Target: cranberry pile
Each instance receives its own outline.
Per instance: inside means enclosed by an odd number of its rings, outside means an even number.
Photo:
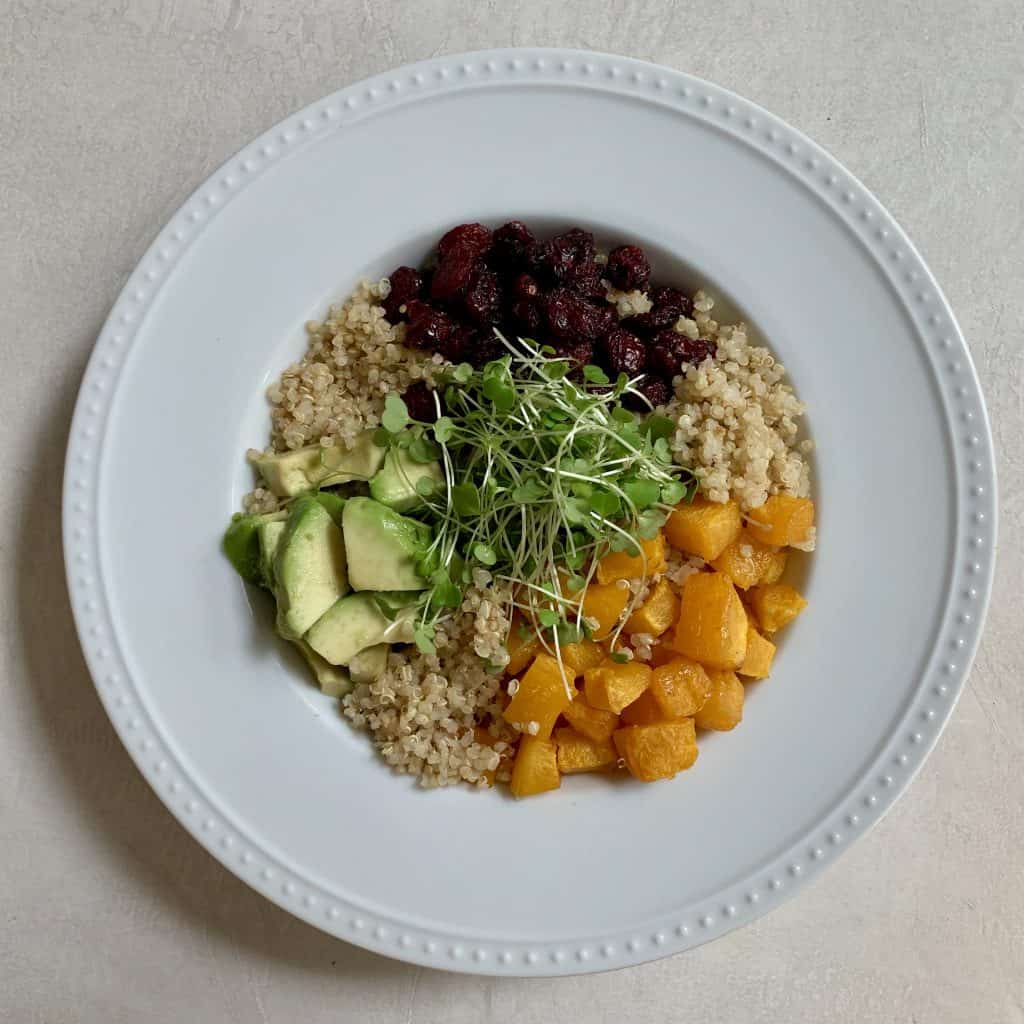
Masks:
[[[431,270],[400,266],[390,275],[391,291],[383,306],[391,323],[406,322],[406,345],[439,353],[452,362],[468,362],[479,366],[507,352],[494,333],[495,327],[509,340],[524,336],[552,346],[578,370],[587,363],[598,365],[614,376],[623,371],[631,377],[645,374],[638,387],[654,407],[667,402],[671,394],[670,382],[684,363],[697,363],[715,352],[715,343],[706,339],[692,340],[672,329],[679,316],[692,316],[692,302],[685,293],[670,287],[650,287],[651,267],[642,248],[625,244],[610,251],[605,265],[597,263],[594,235],[577,227],[541,242],[522,221],[511,221],[493,231],[476,222],[459,225],[447,232],[438,242],[436,266]],[[653,305],[649,312],[619,320],[614,306],[606,300],[602,277],[621,290],[645,290]]]

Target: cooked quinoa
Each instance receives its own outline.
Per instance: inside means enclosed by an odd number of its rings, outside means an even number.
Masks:
[[[465,782],[481,787],[509,779],[511,753],[518,734],[501,719],[504,694],[500,666],[507,661],[505,642],[509,627],[502,591],[477,587],[468,591],[459,615],[437,630],[435,655],[421,654],[414,648],[391,652],[385,673],[371,684],[359,685],[342,699],[343,714],[358,728],[367,730],[385,761],[397,771],[418,776],[419,784],[430,789]],[[476,729],[480,722],[488,722],[483,735]]]
[[[685,374],[674,380],[675,397],[665,412],[679,423],[672,445],[678,462],[692,469],[700,483],[702,494],[712,501],[723,502],[735,498],[744,510],[762,505],[769,495],[783,493],[805,498],[810,492],[810,467],[804,456],[811,450],[811,442],[799,438],[799,421],[805,409],[785,380],[785,367],[776,361],[767,348],[750,344],[745,324],[721,325],[710,317],[714,302],[705,292],[695,294],[693,321],[681,317],[675,328],[690,337],[706,337],[717,342],[717,359],[686,368]]]

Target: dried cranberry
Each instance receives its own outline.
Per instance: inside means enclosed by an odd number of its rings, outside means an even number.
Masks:
[[[508,273],[513,273],[527,266],[529,249],[535,242],[535,236],[522,221],[514,220],[505,224],[494,232],[492,256],[496,266]]]
[[[425,382],[421,380],[415,382],[407,388],[402,396],[411,418],[423,422],[435,422],[438,417],[433,390],[427,386]]]
[[[607,366],[614,374],[625,373],[630,377],[634,377],[643,372],[647,363],[647,349],[643,342],[633,334],[624,329],[616,327],[604,338],[603,343]]]
[[[535,338],[544,325],[545,319],[543,307],[540,301],[525,299],[518,299],[510,306],[510,315],[515,332],[523,336]]]
[[[485,334],[473,334],[471,345],[462,357],[476,367],[481,367],[487,363],[507,355],[508,351],[500,339],[492,331]]]
[[[499,284],[498,275],[493,271],[480,267],[472,274],[464,300],[465,307],[472,321],[484,327],[490,327],[499,320],[502,303],[502,291]]]
[[[411,301],[422,298],[423,292],[423,277],[417,269],[407,266],[401,266],[391,273],[389,280],[391,288],[388,297],[382,301],[387,319],[393,324],[407,319],[407,312],[402,308],[407,306]]]
[[[659,332],[654,338],[649,351],[648,362],[650,368],[659,374],[670,379],[679,374],[683,363],[697,364],[716,353],[716,344],[708,339],[691,339],[670,329],[666,329]]]
[[[604,299],[605,293],[604,288],[601,282],[603,274],[602,267],[593,259],[581,261],[571,268],[564,277],[562,283],[578,294],[588,297]]]
[[[652,309],[647,313],[628,318],[623,324],[642,336],[650,336],[661,330],[672,326],[682,316],[690,317],[693,311],[692,300],[682,292],[668,287],[660,287],[651,290],[648,297],[652,303]]]
[[[407,310],[408,324],[405,335],[405,342],[408,346],[433,351],[439,351],[450,341],[454,331],[454,324],[450,317],[442,311],[433,308],[418,300],[411,300]]]
[[[623,245],[612,250],[609,254],[606,271],[607,277],[616,288],[626,291],[645,288],[649,280],[651,269],[645,254],[638,245]]]
[[[545,248],[545,257],[551,273],[560,281],[564,279],[580,264],[592,261],[595,253],[594,235],[579,228],[574,228],[551,239]]]
[[[450,302],[465,292],[477,267],[477,257],[457,250],[441,260],[434,274],[431,284],[431,298],[439,301]]]
[[[567,360],[570,365],[569,376],[579,379],[582,375],[583,367],[593,362],[594,352],[594,342],[587,340],[569,342],[560,342],[554,346],[558,357]]]
[[[564,288],[556,288],[546,296],[545,306],[550,332],[558,339],[570,342],[595,341],[609,331],[614,321],[614,311],[606,304],[597,304]]]
[[[535,278],[528,274],[522,273],[517,276],[513,283],[513,292],[519,298],[530,300],[535,300],[541,295],[541,288]]]
[[[456,253],[473,260],[482,256],[492,248],[493,236],[491,231],[479,223],[466,223],[455,227],[448,231],[440,240],[437,247],[440,260],[443,261]]]
[[[671,387],[664,379],[650,376],[646,376],[634,386],[646,398],[646,402],[635,394],[627,393],[623,398],[623,405],[637,412],[650,412],[651,408],[665,405],[672,397]]]

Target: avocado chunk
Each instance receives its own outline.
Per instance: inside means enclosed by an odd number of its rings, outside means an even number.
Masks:
[[[339,528],[343,528],[342,516],[345,503],[345,499],[334,493],[329,491],[318,491],[313,496],[324,508],[330,515],[332,519]]]
[[[351,659],[348,665],[348,670],[352,683],[373,683],[386,669],[388,655],[390,651],[390,644],[377,644],[360,652]]]
[[[385,452],[373,441],[375,430],[368,430],[361,433],[350,450],[341,445],[326,447],[316,444],[283,453],[263,453],[253,456],[250,460],[272,492],[279,497],[293,497],[321,486],[330,486],[355,480],[369,481],[383,464]]]
[[[298,639],[348,590],[345,546],[342,534],[325,508],[313,497],[298,499],[292,506],[284,533],[279,542],[274,563],[274,575],[278,605],[278,630],[288,639]]]
[[[331,697],[340,697],[351,690],[353,681],[348,671],[342,667],[332,665],[319,655],[302,640],[296,640],[295,644],[311,668],[322,692]]]
[[[413,591],[427,589],[428,583],[416,570],[417,560],[425,554],[430,544],[430,530],[423,524],[403,516],[372,498],[358,497],[347,500],[343,515],[343,525],[346,548],[349,554],[349,581],[354,590]]]
[[[385,450],[374,442],[375,431],[371,429],[363,432],[349,450],[339,445],[321,449],[321,466],[314,483],[319,486],[330,486],[353,481],[368,481],[378,472],[385,458]]]
[[[416,606],[411,604],[399,609],[393,619],[384,614],[374,594],[360,593],[346,596],[337,601],[308,631],[305,640],[313,650],[332,665],[349,665],[360,653],[368,648],[383,644],[412,642]]]
[[[425,502],[420,488],[429,487],[428,494],[443,490],[444,477],[440,462],[436,460],[425,464],[412,460],[406,450],[392,448],[387,451],[382,468],[370,481],[370,494],[373,499],[401,513],[407,512]]]
[[[259,568],[262,585],[273,590],[276,583],[274,575],[274,564],[278,548],[286,528],[285,517],[281,516],[258,524],[256,530],[259,546]]]
[[[223,537],[222,546],[225,554],[239,575],[248,582],[266,586],[261,561],[260,530],[270,523],[284,521],[286,513],[280,512],[260,515],[250,515],[238,514],[233,517]]]
[[[264,453],[252,457],[250,461],[260,474],[269,489],[278,497],[293,497],[311,489],[314,485],[311,481],[311,476],[315,476],[321,468],[321,448],[318,444],[282,453]]]

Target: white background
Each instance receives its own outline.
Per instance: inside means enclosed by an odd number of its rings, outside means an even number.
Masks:
[[[1024,1022],[1024,695],[1024,562],[1018,537],[1024,521],[1024,187],[1024,20],[1015,1],[980,3],[672,2],[542,3],[175,0],[102,4],[0,0],[0,496],[0,637],[0,1021],[422,1022],[692,1020],[703,1022],[890,1021]],[[579,46],[653,59],[711,79],[767,106],[829,148],[887,204],[924,252],[960,317],[986,388],[1000,462],[1002,544],[989,625],[966,693],[935,754],[898,808],[815,885],[757,924],[679,958],[610,975],[553,981],[488,981],[452,976],[391,963],[324,936],[262,900],[212,860],[175,824],[132,767],[101,710],[81,661],[64,591],[59,534],[60,474],[71,403],[96,332],[122,283],[159,227],[197,184],[241,145],[291,111],[366,74],[439,53],[513,44]],[[874,515],[885,517],[885,495],[875,495]]]

